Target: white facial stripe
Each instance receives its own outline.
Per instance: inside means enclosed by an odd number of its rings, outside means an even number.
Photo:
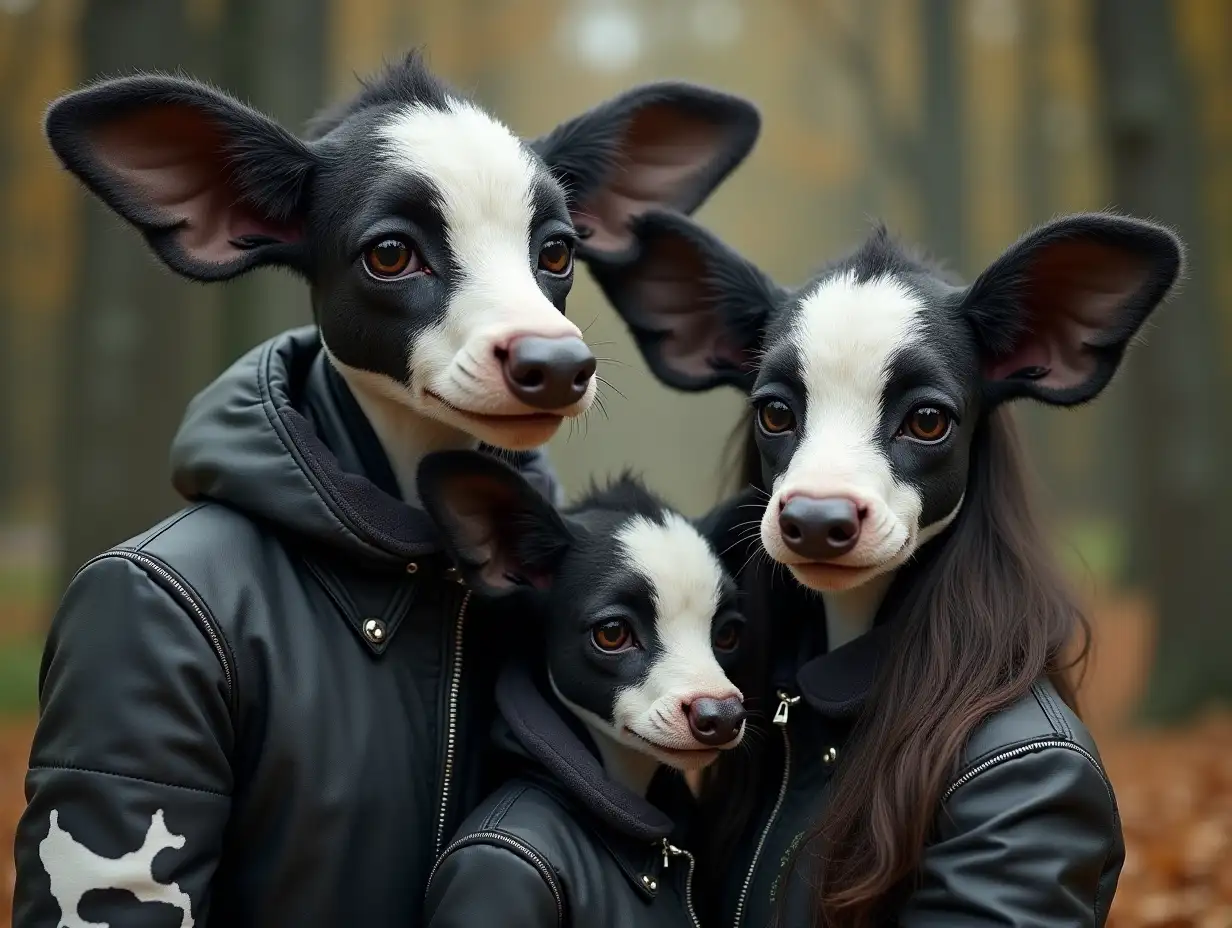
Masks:
[[[493,352],[515,335],[530,334],[542,337],[582,337],[579,329],[558,311],[538,287],[529,252],[535,182],[540,172],[530,153],[507,127],[467,102],[454,100],[447,111],[415,104],[402,110],[380,130],[386,157],[397,167],[427,179],[439,191],[448,244],[458,273],[442,320],[417,334],[410,348],[410,381],[415,392],[426,388],[459,408],[482,414],[506,414],[520,411],[506,388]],[[592,390],[577,411],[587,408]]]
[[[858,283],[850,272],[827,279],[802,300],[790,337],[797,350],[806,398],[803,435],[789,465],[775,487],[777,493],[851,497],[869,510],[858,546],[844,562],[873,565],[893,556],[916,529],[923,504],[915,487],[897,481],[879,440],[884,392],[895,353],[922,337],[922,303],[910,289],[889,276]],[[776,529],[777,506],[771,506],[763,523],[763,537],[771,554],[791,562]]]
[[[529,228],[532,217],[532,188],[537,166],[514,134],[505,126],[469,103],[454,100],[449,110],[444,111],[421,105],[407,107],[379,131],[386,143],[386,154],[398,165],[431,181],[440,193],[451,249],[468,275],[478,276],[491,259],[490,249],[496,248],[501,261],[516,247],[520,265],[526,270]]]
[[[723,574],[721,566],[708,544],[687,520],[673,512],[663,526],[643,517],[634,518],[619,531],[616,538],[630,567],[650,584],[654,598],[658,652],[643,682],[622,691],[615,701],[615,721],[664,746],[696,747],[681,705],[699,697],[721,698],[740,695],[715,659],[712,648],[712,622],[718,606]]]

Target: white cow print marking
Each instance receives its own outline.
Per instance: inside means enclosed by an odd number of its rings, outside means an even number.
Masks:
[[[191,899],[174,882],[165,884],[157,881],[152,872],[153,860],[161,850],[184,848],[185,836],[170,833],[165,824],[162,809],[154,813],[141,847],[118,858],[100,856],[77,841],[59,825],[58,810],[51,810],[49,834],[39,844],[39,854],[50,881],[51,892],[60,907],[61,915],[57,928],[111,928],[110,923],[88,922],[79,914],[78,907],[88,892],[114,889],[129,891],[140,903],[159,902],[176,907],[182,912],[180,928],[194,928]]]

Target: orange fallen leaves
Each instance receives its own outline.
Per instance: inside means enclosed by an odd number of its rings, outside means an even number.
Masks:
[[[1101,750],[1117,792],[1127,844],[1127,856],[1108,928],[1232,928],[1232,714],[1209,718],[1184,730],[1101,738]],[[0,728],[0,928],[9,928],[13,879],[11,836],[22,807],[22,785],[28,754],[29,726]]]
[[[1117,793],[1127,845],[1126,860],[1109,924],[1113,928],[1232,928],[1232,716],[1213,716],[1182,731],[1132,734],[1101,742],[1102,753]]]

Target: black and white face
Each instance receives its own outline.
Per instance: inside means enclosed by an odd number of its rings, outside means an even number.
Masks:
[[[879,262],[868,267],[844,266],[810,286],[784,308],[782,321],[761,362],[751,396],[766,488],[772,493],[761,523],[762,544],[773,559],[788,566],[806,586],[823,591],[848,590],[899,566],[953,521],[963,501],[972,431],[980,411],[982,371],[974,335],[959,311],[958,291],[927,275]]]
[[[47,112],[46,135],[63,164],[117,213],[141,230],[157,255],[176,272],[199,281],[226,280],[260,266],[285,266],[308,280],[324,347],[358,394],[408,411],[408,422],[436,423],[501,448],[523,450],[546,442],[564,419],[583,414],[595,398],[595,359],[565,311],[576,256],[598,263],[620,259],[634,246],[628,222],[656,205],[690,213],[745,158],[760,130],[758,111],[743,100],[693,85],[665,83],[636,87],[528,143],[434,77],[414,54],[366,84],[354,98],[317,119],[310,139],[298,139],[266,117],[208,86],[175,77],[143,75],[98,83],[58,99]]]
[[[592,730],[679,770],[698,770],[741,742],[744,726],[743,696],[729,677],[740,658],[744,621],[737,609],[735,587],[711,545],[688,520],[673,511],[631,479],[623,479],[559,514],[515,472],[490,458],[463,452],[442,452],[424,459],[418,487],[426,508],[436,518],[469,581],[488,596],[518,594],[530,598],[528,609],[542,618],[549,679],[562,702]]]
[[[956,286],[925,261],[899,247],[880,229],[854,255],[832,265],[799,291],[782,288],[686,217],[651,211],[635,223],[640,254],[600,279],[608,296],[629,325],[654,373],[666,384],[693,391],[728,383],[749,392],[767,504],[758,530],[765,551],[811,589],[827,592],[849,591],[900,566],[954,521],[964,503],[974,436],[983,416],[998,404],[1023,397],[1058,406],[1077,405],[1097,397],[1112,378],[1131,339],[1171,287],[1181,266],[1181,244],[1170,232],[1148,223],[1109,214],[1078,215],[1055,221],[1028,234],[988,267],[971,286]]]
[[[535,447],[550,438],[564,418],[583,414],[595,397],[595,360],[576,325],[565,316],[566,298],[572,285],[576,236],[563,187],[539,157],[512,132],[472,104],[451,97],[359,114],[320,141],[323,152],[337,152],[317,181],[319,207],[309,215],[323,246],[313,272],[317,314],[325,347],[349,381],[496,446],[519,449]]]

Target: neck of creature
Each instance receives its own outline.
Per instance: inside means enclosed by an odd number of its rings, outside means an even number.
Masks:
[[[877,613],[896,572],[891,571],[873,578],[855,589],[838,592],[827,592],[822,594],[825,608],[828,650],[832,651],[848,643],[872,629]]]
[[[592,735],[608,778],[640,796],[645,796],[652,780],[660,765],[656,759],[617,741],[610,734],[583,720]]]
[[[397,388],[383,378],[333,361],[334,365],[346,381],[357,403],[369,422],[389,462],[404,501],[411,504],[418,503],[417,472],[420,461],[431,452],[445,450],[472,449],[478,446],[478,440],[464,432],[424,416],[412,409],[396,395]]]

